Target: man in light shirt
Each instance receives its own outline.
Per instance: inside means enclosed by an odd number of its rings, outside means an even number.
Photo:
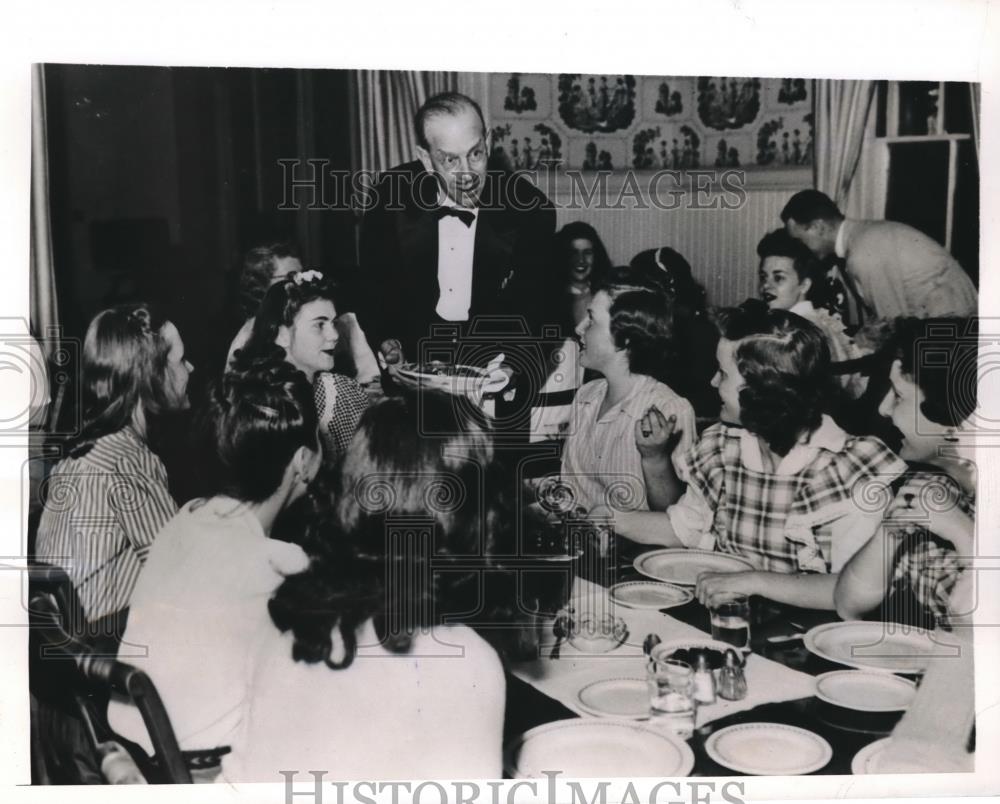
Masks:
[[[417,359],[420,339],[430,336],[434,324],[449,323],[465,333],[478,316],[510,316],[523,318],[530,330],[538,323],[547,285],[549,242],[555,227],[555,213],[548,199],[524,177],[488,170],[490,141],[480,107],[472,99],[457,93],[444,93],[431,98],[416,112],[417,160],[387,171],[374,191],[362,224],[360,257],[367,298],[361,324],[388,364]]]

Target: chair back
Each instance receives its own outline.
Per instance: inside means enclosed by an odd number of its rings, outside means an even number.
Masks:
[[[93,650],[87,638],[86,620],[72,584],[61,569],[35,564],[29,573],[30,662],[33,691],[42,699],[71,699],[82,722],[96,762],[101,763],[108,744],[126,742],[110,729],[105,716],[106,703],[112,692],[120,694],[137,707],[149,734],[155,756],[138,764],[148,781],[172,783],[191,783],[191,777],[162,701],[151,679],[139,669]]]

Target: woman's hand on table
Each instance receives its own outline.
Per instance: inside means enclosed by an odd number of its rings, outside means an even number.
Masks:
[[[703,573],[699,575],[696,585],[696,596],[700,603],[707,607],[714,596],[721,594],[734,594],[755,595],[760,594],[759,590],[761,574],[755,570],[741,572],[721,573]]]

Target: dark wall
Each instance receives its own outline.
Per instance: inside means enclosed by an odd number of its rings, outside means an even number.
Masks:
[[[350,135],[347,123],[349,73],[345,71],[321,71],[49,65],[46,70],[53,241],[61,316],[68,335],[82,335],[92,315],[110,304],[142,298],[163,305],[180,330],[202,381],[220,370],[230,340],[239,324],[233,290],[241,254],[250,246],[276,237],[297,241],[306,265],[349,275],[355,258],[354,215],[346,210],[278,210],[286,191],[279,159],[326,159],[334,170],[350,167]]]

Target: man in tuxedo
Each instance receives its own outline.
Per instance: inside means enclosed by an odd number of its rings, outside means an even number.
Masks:
[[[459,333],[466,333],[479,316],[506,316],[513,333],[520,319],[533,331],[542,319],[540,312],[550,289],[548,253],[555,226],[555,213],[550,201],[524,177],[487,169],[490,143],[481,109],[475,101],[455,92],[433,96],[418,110],[415,121],[418,159],[388,171],[376,187],[362,224],[360,250],[362,280],[366,287],[362,326],[388,364],[419,359],[418,346],[436,324],[451,323]]]

